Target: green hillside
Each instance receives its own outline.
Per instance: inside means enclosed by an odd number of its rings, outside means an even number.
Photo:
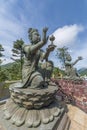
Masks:
[[[1,66],[2,70],[6,69],[7,68],[11,68],[13,65],[14,64],[16,63],[14,61],[13,63],[9,63]]]
[[[20,62],[15,63],[17,62],[12,62],[14,63],[9,63],[1,66],[0,77],[0,81],[5,80],[17,80],[21,79],[21,68],[20,70],[21,66],[20,68]]]
[[[20,62],[12,62],[14,63],[9,63],[1,66],[0,77],[0,81],[5,80],[20,80],[21,78],[21,67]],[[62,75],[63,76],[65,74],[63,70],[59,69],[58,67],[54,67],[53,73],[54,77],[60,77]],[[78,71],[81,76],[87,75],[87,68],[82,68],[78,70]]]
[[[82,68],[78,70],[78,73],[82,76],[86,75],[87,77],[87,68]]]

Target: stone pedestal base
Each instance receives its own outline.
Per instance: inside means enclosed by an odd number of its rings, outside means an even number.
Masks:
[[[19,127],[17,127],[17,126],[12,124],[10,120],[8,120],[4,119],[3,106],[4,108],[3,104],[1,108],[0,106],[0,130],[69,130],[70,120],[65,111],[64,112],[64,108],[62,108],[61,107],[59,116],[55,117],[55,119],[49,123],[47,124],[43,124],[43,123],[39,126],[35,128],[29,128],[24,125],[23,125]]]
[[[65,111],[65,109],[64,107],[60,105],[60,103],[56,100],[55,95],[58,90],[58,87],[54,85],[55,86],[49,84],[49,86],[45,88],[37,90],[38,89],[29,89],[31,88],[26,89],[22,89],[16,88],[12,86],[13,87],[10,87],[11,98],[7,100],[6,104],[5,105],[1,107],[0,114],[0,130],[68,130],[70,122],[70,121]]]

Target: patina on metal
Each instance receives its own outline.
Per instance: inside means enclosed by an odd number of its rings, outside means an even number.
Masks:
[[[58,86],[50,80],[53,69],[53,62],[48,60],[49,54],[54,50],[56,46],[52,43],[55,39],[56,38],[52,35],[50,38],[51,43],[46,50],[46,52],[42,51],[42,47],[47,44],[48,37],[46,35],[48,28],[44,27],[46,28],[43,28],[43,32],[42,39],[37,29],[30,28],[29,31],[29,36],[31,43],[28,45],[24,45],[23,48],[23,52],[25,56],[24,59],[24,63],[22,71],[22,80],[23,81],[12,84],[9,88],[11,97],[9,98],[4,107],[4,116],[1,110],[0,112],[2,119],[0,122],[4,125],[6,125],[7,130],[17,130],[17,128],[20,130],[29,130],[27,129],[34,130],[64,130],[69,126],[70,122],[69,118],[65,112],[65,108],[64,107],[60,105],[56,98],[56,94],[58,90]],[[41,62],[39,61],[43,61],[45,62]],[[39,66],[39,62],[40,62],[40,65]]]
[[[72,58],[68,52],[65,59],[65,72],[67,77],[73,79],[81,78],[80,77],[79,73],[78,73],[76,68],[74,68],[74,66],[78,61],[82,60],[82,57],[80,56],[73,62],[72,63]]]

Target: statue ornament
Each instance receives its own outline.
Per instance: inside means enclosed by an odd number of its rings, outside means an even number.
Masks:
[[[23,81],[12,84],[11,84],[9,88],[11,96],[9,100],[6,103],[4,107],[4,118],[10,120],[11,123],[21,127],[21,130],[22,130],[22,126],[26,128],[25,130],[28,130],[28,127],[33,128],[33,127],[38,128],[34,130],[47,130],[47,127],[50,127],[50,121],[51,123],[53,122],[52,130],[54,130],[53,128],[55,124],[54,122],[59,121],[59,120],[64,112],[64,108],[60,108],[60,106],[58,102],[57,103],[56,98],[55,96],[58,90],[58,86],[56,86],[56,84],[51,81],[51,76],[53,69],[53,62],[48,60],[49,54],[54,50],[56,46],[52,43],[55,39],[56,38],[52,35],[50,38],[51,43],[46,50],[46,52],[45,53],[42,49],[43,46],[47,44],[48,38],[46,35],[48,30],[49,29],[45,27],[43,30],[42,39],[37,29],[30,28],[28,32],[30,41],[30,44],[28,45],[24,45],[23,48],[24,58],[24,62],[22,70],[22,80]],[[41,62],[39,61],[44,61],[43,63],[39,64]],[[45,125],[44,124],[48,124],[49,125]],[[44,128],[42,128],[43,124]],[[57,119],[58,117],[58,121]]]

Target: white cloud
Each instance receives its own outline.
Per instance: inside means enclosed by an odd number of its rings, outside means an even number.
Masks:
[[[55,44],[58,46],[56,47],[67,46],[69,45],[70,47],[69,46],[69,51],[72,57],[72,61],[74,61],[78,56],[82,56],[83,58],[83,60],[79,62],[74,66],[79,68],[83,67],[87,67],[87,52],[86,54],[87,48],[86,50],[87,46],[87,42],[86,41],[84,42],[78,39],[81,39],[78,36],[79,33],[83,31],[84,31],[85,28],[83,26],[79,25],[74,24],[76,25],[65,26],[56,30],[53,34],[54,34],[56,38],[54,44]],[[11,49],[12,49],[12,45],[10,44],[9,46],[7,45],[2,46],[4,47],[6,51],[5,54],[6,52],[6,57],[3,63],[4,64],[11,62],[13,62],[10,58],[12,54]],[[60,63],[55,55],[56,55],[56,50],[51,54],[49,59],[53,60],[55,66],[60,67],[61,67],[61,63]],[[81,46],[81,42],[83,42],[83,46],[81,48],[79,45],[79,50],[78,52],[78,47],[79,43]],[[60,43],[62,44],[59,44]]]
[[[7,55],[11,55],[12,54],[11,50],[11,46],[4,45],[3,47],[4,49],[7,53]]]
[[[84,31],[84,27],[82,25],[78,25],[74,24],[75,25],[69,25],[68,27],[68,25],[61,28],[59,28],[52,34],[56,37],[55,38],[54,44],[58,46],[58,47],[65,46],[66,46],[70,44],[74,43],[77,38],[77,37],[80,32]]]
[[[16,10],[15,7],[15,4],[17,4],[17,0],[13,1],[15,0],[7,0],[9,1],[3,0],[3,1],[1,0],[0,3],[0,45],[1,43],[5,50],[4,52],[3,52],[5,56],[6,57],[1,58],[3,59],[3,64],[5,64],[13,61],[10,58],[12,53],[11,50],[13,45],[13,41],[17,41],[15,40],[18,39],[23,38],[24,32],[25,32],[23,24],[23,17],[21,21],[20,22],[20,18],[17,18],[18,13],[20,12],[20,15],[23,13],[18,10],[20,7]],[[15,11],[18,11],[17,12],[15,16]],[[14,11],[12,11],[13,9]]]
[[[1,58],[3,62],[2,63],[2,64],[6,64],[10,62],[13,62],[13,59],[12,61],[10,57],[12,56],[11,46],[9,46],[3,45],[3,47],[5,51],[3,51],[3,55],[5,55]]]
[[[5,40],[10,44],[8,45],[12,44],[7,41],[13,41],[19,38],[23,37],[25,31],[24,28],[25,24],[23,24],[24,21],[23,20],[24,16],[21,20],[20,16],[25,14],[21,14],[23,13],[22,10],[20,12],[20,5],[19,7],[16,11],[16,7],[15,4],[17,4],[17,0],[13,1],[15,0],[7,0],[9,1],[3,0],[4,1],[0,1],[0,43],[2,43],[2,40],[4,45],[7,43],[4,42]]]
[[[2,44],[5,49],[5,53],[6,57],[3,63],[5,63],[12,62],[11,58],[10,60],[11,54],[13,52],[11,52],[13,41],[15,41],[17,39],[23,38],[26,42],[26,37],[25,39],[27,32],[27,28],[28,28],[30,24],[31,26],[35,24],[38,25],[39,25],[36,19],[35,22],[34,19],[37,18],[37,13],[33,14],[32,10],[36,7],[31,5],[33,4],[27,0],[28,4],[27,5],[25,1],[23,5],[24,8],[21,8],[21,6],[17,4],[18,0],[7,0],[9,1],[4,0],[0,0],[0,44]],[[57,29],[53,34],[54,35],[56,39],[55,38],[54,44],[58,46],[56,47],[68,46],[68,45],[70,46],[74,44],[78,44],[79,39],[78,35],[79,33],[84,31],[85,28],[81,25],[73,24],[75,25],[67,25]],[[83,56],[84,58],[84,60],[80,62],[82,65],[86,65],[86,60],[85,60],[87,56],[85,52],[87,47],[86,44],[82,49],[81,47],[78,53],[75,48],[74,50],[73,47],[69,49],[72,51],[73,48],[73,50],[74,56],[72,57],[76,57],[80,55],[79,54]],[[53,59],[56,64],[57,60],[56,57],[55,59]],[[40,5],[40,9],[41,8],[39,12],[41,13],[41,10],[43,10]],[[55,53],[53,57],[53,58],[55,57]],[[40,17],[41,19],[43,18],[41,17]],[[39,21],[40,23],[40,18]],[[30,3],[32,4],[29,4]]]
[[[71,25],[67,26],[69,25],[63,27],[56,30],[53,34],[55,37],[55,39],[54,44],[57,45],[57,49],[58,47],[62,47],[64,46],[69,47],[69,53],[71,54],[72,58],[72,62],[76,60],[78,57],[78,56],[82,56],[83,58],[83,60],[78,62],[75,66],[75,67],[79,69],[79,68],[84,67],[86,67],[87,69],[87,38],[81,39],[79,36],[80,32],[83,33],[84,33],[84,32],[86,28],[87,27],[83,27],[82,25],[73,24],[75,25]],[[58,57],[54,57],[54,62],[56,67],[57,66],[61,67],[61,64],[57,58]],[[56,52],[54,52],[55,54],[56,56]]]
[[[87,41],[85,41],[84,43],[83,41],[83,46],[81,48],[74,51],[73,57],[75,60],[78,56],[82,56],[83,58],[83,60],[79,61],[76,65],[76,67],[81,68],[82,67],[86,67],[87,69]]]
[[[3,58],[2,59],[2,65],[6,64],[11,63],[14,61],[9,58],[5,58],[7,57]]]

